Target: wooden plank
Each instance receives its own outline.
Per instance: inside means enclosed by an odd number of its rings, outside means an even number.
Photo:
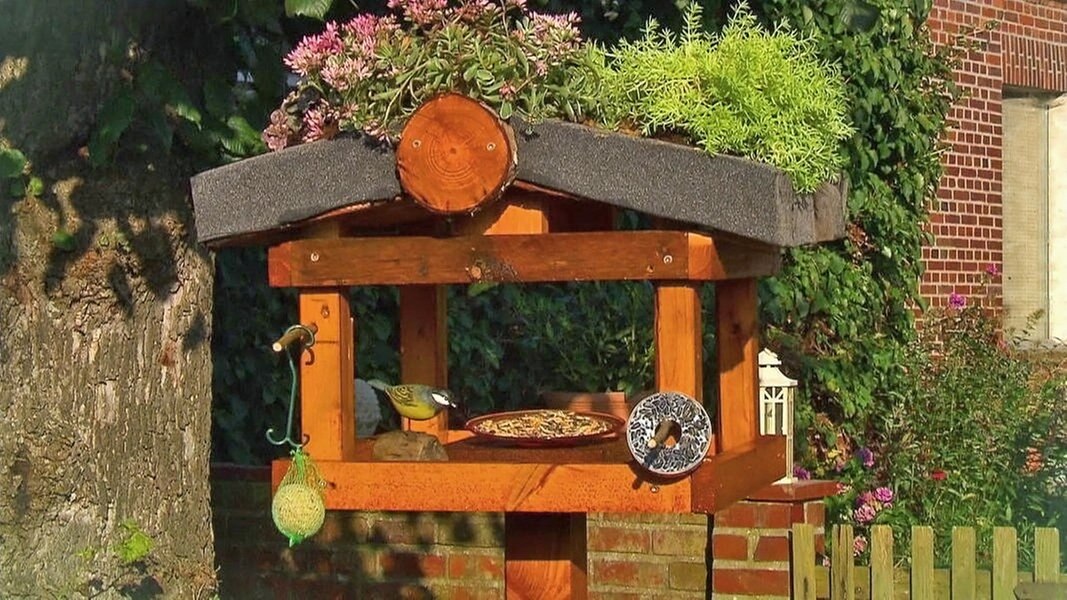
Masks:
[[[505,513],[505,587],[507,600],[586,600],[587,594],[586,516],[583,512],[578,514],[540,513]]]
[[[347,289],[304,291],[299,296],[300,323],[316,325],[317,329],[315,345],[304,352],[300,365],[301,431],[310,438],[306,450],[317,460],[352,460],[355,455],[356,436],[354,402],[354,327],[350,312]]]
[[[703,333],[699,285],[690,283],[672,283],[658,283],[655,289],[655,369],[656,387],[658,391],[671,391],[683,393],[692,397],[699,403],[703,403]]]
[[[1035,529],[1035,548],[1034,581],[1039,583],[1044,582],[1058,583],[1060,576],[1059,570],[1060,560],[1059,538],[1057,529],[1053,528],[1040,527]]]
[[[792,598],[798,600],[816,600],[816,589],[815,574],[816,562],[813,525],[804,523],[797,523],[792,526],[791,560],[792,582]]]
[[[831,562],[831,590],[830,599],[835,600],[854,600],[856,587],[853,557],[853,529],[851,525],[837,525],[832,528],[833,540]]]
[[[403,383],[419,383],[447,389],[447,331],[446,290],[443,286],[423,285],[412,285],[399,287],[400,378]],[[433,419],[418,421],[402,418],[402,427],[407,430],[429,433],[444,443],[448,442],[448,410],[442,410]]]
[[[757,411],[758,397],[758,325],[757,288],[755,279],[742,279],[716,283],[716,312],[719,377],[718,438],[720,451],[729,450],[756,438],[758,431]]]
[[[769,447],[781,453],[782,438],[771,436],[763,443],[707,459],[692,478],[666,479],[649,477],[627,458],[624,463],[618,458],[625,450],[625,440],[601,450],[557,448],[540,450],[524,449],[504,449],[468,441],[446,447],[451,459],[446,462],[382,462],[359,459],[351,462],[316,461],[329,486],[326,492],[326,508],[341,510],[548,512],[687,513],[694,512],[715,512],[766,485],[772,475],[760,475],[757,466],[767,461],[762,457]],[[369,458],[373,441],[360,440],[356,455]],[[289,461],[274,461],[274,470],[279,480]],[[522,461],[526,452],[536,462]]]
[[[755,440],[739,447],[717,454],[692,474],[692,512],[711,514],[747,497],[754,492],[782,478],[785,453],[785,436],[760,436]],[[736,478],[732,473],[744,473]]]
[[[1010,527],[994,527],[993,545],[992,600],[1014,600],[1014,589],[1018,581],[1017,544],[1017,537],[1015,529]]]
[[[934,542],[933,529],[927,526],[912,526],[912,558],[911,581],[911,596],[913,600],[934,600],[934,560],[933,556]]]
[[[549,220],[545,206],[545,198],[539,194],[518,190],[512,190],[507,193],[503,199],[466,218],[457,218],[454,226],[457,234],[466,235],[544,234],[549,232]]]
[[[1067,597],[1067,583],[1037,582],[1025,582],[1019,584],[1015,592],[1015,597],[1019,600],[1062,600]]]
[[[441,239],[418,236],[294,240],[268,249],[270,283],[274,286],[299,287],[472,283],[477,281],[534,282],[612,280],[718,280],[774,274],[779,265],[776,251],[758,252],[732,243],[717,244],[713,238],[702,234],[670,231],[628,231],[614,232],[495,235],[475,235]]]
[[[976,596],[976,574],[975,557],[976,541],[974,527],[953,527],[952,531],[951,596],[952,600],[973,600]]]
[[[894,580],[893,535],[891,527],[883,525],[876,525],[871,528],[871,580],[870,584],[872,600],[894,600]]]

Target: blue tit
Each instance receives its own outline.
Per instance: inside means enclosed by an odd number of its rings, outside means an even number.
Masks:
[[[445,389],[436,388],[422,384],[403,384],[392,386],[378,380],[369,380],[369,384],[376,389],[383,391],[399,414],[404,417],[415,420],[426,420],[432,418],[444,408],[456,408],[457,404],[453,400],[451,392]]]

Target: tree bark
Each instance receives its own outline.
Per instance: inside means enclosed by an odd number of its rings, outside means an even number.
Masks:
[[[211,364],[209,350],[213,265],[183,225],[190,220],[183,176],[157,164],[155,172],[145,172],[145,165],[129,165],[104,175],[81,176],[69,162],[56,170],[55,196],[43,200],[27,199],[14,204],[12,221],[0,222],[0,238],[8,243],[4,256],[15,260],[0,269],[0,530],[0,597],[39,597],[42,591],[81,591],[95,575],[106,584],[122,571],[112,549],[123,533],[121,523],[131,519],[155,541],[146,585],[161,588],[168,596],[191,598],[214,586],[208,479]],[[51,234],[60,223],[74,234],[76,249],[68,254],[52,246]],[[74,554],[86,549],[95,551],[91,561],[78,560]]]
[[[187,172],[172,156],[162,160],[130,159],[107,169],[91,170],[73,149],[87,138],[88,124],[110,88],[106,76],[116,71],[104,56],[114,43],[173,26],[174,14],[158,11],[163,2],[141,3],[139,10],[123,12],[137,2],[87,3],[78,1],[0,2],[0,48],[0,135],[35,160],[33,171],[47,182],[42,197],[13,200],[0,188],[0,437],[0,597],[205,597],[213,593],[215,582],[208,479],[211,391],[210,339],[213,265],[210,257],[193,239]],[[146,559],[124,565],[118,548],[135,528],[153,541]],[[53,237],[61,230],[71,233],[73,244]]]

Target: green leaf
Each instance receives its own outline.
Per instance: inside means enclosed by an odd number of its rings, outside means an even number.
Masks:
[[[333,0],[285,0],[285,10],[287,16],[307,16],[322,21],[332,4]]]
[[[501,119],[507,119],[511,117],[514,112],[514,108],[511,102],[505,100],[501,105],[499,111],[499,115]]]
[[[154,544],[153,539],[143,532],[135,522],[131,521],[126,521],[122,525],[126,535],[122,542],[117,545],[115,549],[116,553],[123,564],[129,565],[139,561],[148,556],[151,551]]]
[[[22,178],[13,178],[8,189],[9,195],[15,198],[21,198],[25,196],[27,190],[25,182]]]
[[[88,145],[90,160],[94,166],[101,166],[107,162],[113,149],[132,121],[134,113],[135,103],[132,95],[128,89],[123,89],[108,100],[103,106],[97,116],[96,127],[93,131]]]
[[[52,235],[52,242],[53,246],[60,250],[67,252],[71,252],[75,250],[76,247],[74,237],[64,229],[60,228]]]
[[[0,179],[12,178],[20,175],[25,167],[27,160],[21,151],[11,148],[0,148]]]
[[[204,103],[206,112],[210,115],[223,119],[232,112],[233,104],[233,97],[231,88],[225,80],[217,77],[212,77],[205,82],[203,89]]]
[[[32,176],[26,188],[26,192],[30,195],[36,197],[44,193],[44,182],[40,177]]]

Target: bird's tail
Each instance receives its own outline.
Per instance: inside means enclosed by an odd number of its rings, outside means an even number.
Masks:
[[[377,379],[372,379],[367,381],[368,384],[374,388],[384,392],[388,391],[389,385],[382,381]]]

